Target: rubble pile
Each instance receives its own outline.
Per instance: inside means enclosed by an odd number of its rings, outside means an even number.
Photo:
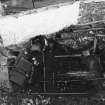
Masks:
[[[105,1],[99,1],[97,2],[93,1],[91,2],[81,2],[80,5],[80,14],[81,18],[79,20],[79,24],[83,24],[87,23],[92,22],[103,20],[105,20]]]
[[[56,36],[59,34],[61,39],[60,44],[65,45],[66,45],[66,47],[64,46],[66,50],[64,51],[68,51],[69,47],[72,48],[76,49],[80,49],[82,45],[83,46],[86,46],[88,42],[89,43],[94,40],[95,35],[101,35],[96,39],[101,39],[101,44],[105,49],[105,36],[101,37],[105,32],[103,29],[105,27],[105,23],[103,23],[95,25],[79,26],[79,25],[69,27],[71,24],[75,24],[77,23],[78,13],[79,12],[78,10],[79,2],[73,6],[69,7],[69,5],[57,8],[53,11],[54,10],[41,11],[37,14],[35,14],[39,11],[31,11],[29,12],[34,12],[36,13],[21,15],[20,17],[15,15],[3,18],[1,18],[0,23],[1,21],[0,30],[1,35],[3,38],[4,47],[12,44],[18,44],[17,46],[23,41],[25,41],[31,37],[34,37],[40,34],[44,34],[46,37],[47,35],[46,34],[51,34],[52,36],[55,35],[54,31],[55,32],[57,32],[56,35]],[[0,104],[3,105],[50,105],[58,105],[59,103],[62,105],[101,105],[99,104],[104,105],[105,103],[104,97],[103,99],[101,99],[99,98],[95,100],[92,100],[87,97],[75,97],[71,96],[67,97],[56,97],[48,96],[47,98],[44,96],[39,95],[37,96],[32,96],[34,95],[29,96],[25,95],[23,97],[17,96],[19,95],[13,96],[15,95],[4,94],[4,92],[2,90],[0,97]],[[89,22],[93,22],[105,19],[105,2],[103,1],[101,2],[91,2],[87,3],[83,2],[80,3],[80,18],[78,23],[81,24],[87,23]],[[70,10],[74,8],[76,12],[74,15],[68,10]],[[60,30],[66,26],[69,28],[59,31]],[[4,63],[6,63],[5,66],[7,64],[7,58]],[[57,39],[55,40],[59,40],[58,37],[54,37]],[[6,72],[8,71],[7,68],[5,68]],[[67,15],[69,11],[71,14]],[[75,18],[74,18],[70,15],[72,14]],[[56,17],[55,19],[53,18],[56,14]],[[71,23],[70,17],[71,16],[72,21]],[[2,55],[0,56],[1,60],[2,60]],[[33,20],[29,22],[27,20]],[[0,62],[1,65],[4,62]],[[48,22],[48,19],[52,19],[50,20]],[[14,29],[13,27],[18,27]],[[57,14],[58,15],[60,16],[57,17]],[[100,30],[97,28],[101,28]],[[92,29],[94,30],[91,31],[91,28]],[[90,30],[90,31],[86,31],[86,30]],[[59,21],[57,21],[58,18]],[[64,21],[64,22],[62,21],[63,19]],[[47,25],[46,26],[46,27],[43,26]],[[64,41],[61,40],[65,39],[64,40]],[[2,71],[1,68],[0,71]],[[75,5],[75,9],[74,7]],[[63,14],[62,12],[63,10]],[[34,24],[33,22],[34,20]],[[10,36],[11,34],[11,38]]]
[[[81,96],[80,97],[76,96],[60,96],[48,95],[50,96],[44,95],[30,95],[32,96],[28,95],[24,95],[26,94],[22,95],[22,93],[20,97],[20,95],[7,95],[4,93],[0,95],[0,105],[60,105],[58,104],[63,105],[104,105],[105,103],[105,101],[101,99],[97,99],[99,98],[95,99]]]

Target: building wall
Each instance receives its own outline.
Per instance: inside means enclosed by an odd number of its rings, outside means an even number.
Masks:
[[[45,6],[51,5],[55,4],[68,2],[73,1],[75,0],[35,0],[35,8],[39,8]],[[12,6],[18,6],[28,8],[33,8],[32,0],[10,0],[6,2],[7,5]]]

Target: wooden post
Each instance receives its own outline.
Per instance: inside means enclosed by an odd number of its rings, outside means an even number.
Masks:
[[[33,8],[35,8],[35,0],[32,0]]]

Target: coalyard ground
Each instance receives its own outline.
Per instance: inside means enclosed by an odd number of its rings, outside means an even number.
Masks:
[[[51,97],[53,96],[48,96],[51,98],[52,102],[51,101],[50,105],[105,105],[105,101],[104,98],[105,100],[104,96],[104,92],[101,92],[100,94],[92,96],[81,96],[81,97],[76,95],[74,96],[68,95],[70,96],[58,96],[60,97],[55,96]],[[50,5],[55,4],[67,2],[71,1],[73,0],[38,0],[40,1],[36,1],[35,4],[35,8],[39,8],[41,7]],[[6,4],[10,5],[8,6],[17,7],[21,7],[30,8],[28,9],[33,8],[31,0],[17,0],[17,2],[13,4],[11,1],[6,2]],[[11,98],[9,95],[8,102],[9,103],[5,104],[6,105],[27,105],[25,104],[20,103],[18,104],[17,99],[17,97],[13,95]],[[1,94],[0,94],[0,105],[2,104],[3,105],[4,105],[4,104],[1,103],[4,103],[5,99],[7,102],[6,96],[8,97],[8,95],[5,96],[1,96]],[[83,20],[84,24],[86,19],[86,22],[91,20],[88,19],[89,15],[85,20],[83,17],[84,22]],[[96,5],[95,3],[94,5]],[[102,3],[101,5],[103,5]],[[85,6],[84,7],[85,9]],[[95,15],[94,16],[95,18]],[[4,97],[6,98],[3,98]]]

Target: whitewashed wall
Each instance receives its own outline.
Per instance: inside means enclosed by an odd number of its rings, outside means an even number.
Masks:
[[[73,24],[77,24],[79,15],[79,3],[81,2],[75,2],[74,4],[70,4],[70,3],[60,6],[53,6],[40,9],[36,10],[28,11],[28,13],[26,12],[23,13],[26,15],[21,15],[22,13],[10,16],[1,17],[0,20],[0,34],[3,39],[4,46],[7,46],[20,43],[26,40],[27,40],[32,37],[41,34],[49,34],[58,31],[67,26],[69,26]],[[30,12],[32,13],[29,13]]]

